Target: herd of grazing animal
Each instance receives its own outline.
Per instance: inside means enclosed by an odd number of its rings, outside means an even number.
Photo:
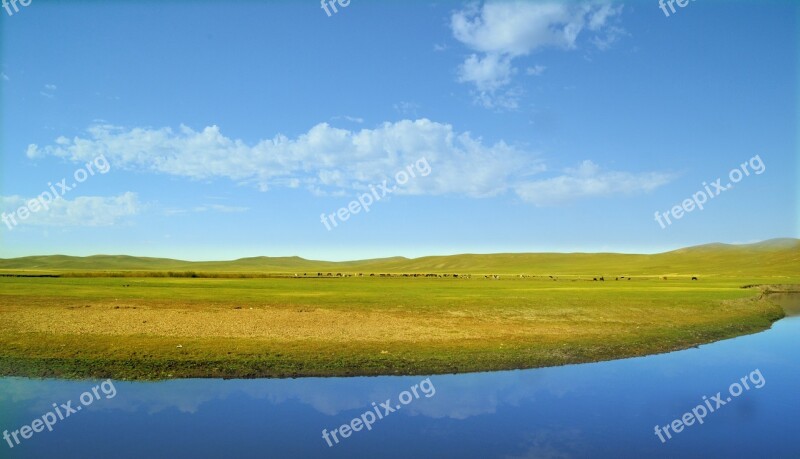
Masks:
[[[338,278],[355,277],[406,278],[449,278],[472,279],[472,274],[444,273],[371,273],[367,274],[363,273],[335,273],[331,272],[325,273],[321,272],[317,272],[315,276],[314,273],[293,274],[294,277],[308,277],[315,278],[334,277]],[[540,276],[524,274],[511,276],[506,274],[504,278],[532,279],[545,276]],[[482,275],[483,279],[492,280],[500,280],[502,275],[494,274]],[[626,280],[631,281],[633,278],[629,276],[616,276],[615,281]],[[597,276],[592,278],[592,281],[596,281],[605,282],[605,276]],[[558,277],[550,275],[546,277],[554,281],[558,281]],[[698,276],[692,276],[691,281],[698,281]],[[662,276],[661,280],[668,280],[668,277]],[[582,280],[579,278],[573,279],[573,281]]]
[[[362,277],[401,278],[442,278],[465,279],[472,279],[473,274],[443,273],[353,273],[329,272],[325,273],[321,272],[311,273],[300,273],[286,274],[277,274],[257,277],[272,277],[279,278],[283,277],[304,278],[339,278]],[[504,279],[535,279],[538,277],[544,279],[544,276],[540,276],[524,274],[517,275],[504,275]],[[502,275],[494,274],[482,275],[483,279],[490,280],[500,280]],[[627,279],[629,281],[633,279],[631,276],[616,276],[615,281]],[[606,282],[604,276],[592,277],[592,281]],[[558,277],[550,275],[546,277],[553,281],[559,281]],[[574,282],[588,279],[577,278],[569,279]],[[691,281],[697,281],[700,279],[696,276],[691,276]],[[662,276],[661,279],[667,282],[668,276]],[[131,284],[122,284],[122,287],[131,287]],[[192,275],[191,277],[206,277],[202,275]],[[481,275],[476,275],[479,279]]]
[[[371,273],[367,277],[381,277],[385,278],[400,277],[408,278],[412,277],[416,278],[420,277],[427,278],[450,278],[471,279],[473,274],[443,273]],[[363,273],[351,274],[353,273],[327,273],[317,272],[316,276],[305,273],[301,276],[298,274],[294,274],[294,277],[363,277],[367,276]],[[483,279],[500,280],[502,275],[493,274],[483,275]],[[525,275],[518,275],[519,278],[534,278],[537,276]],[[553,276],[550,276],[551,279],[556,280]]]
[[[330,277],[337,278],[360,277],[403,278],[443,278],[466,279],[472,279],[473,274],[445,273],[364,273],[318,272],[316,273],[295,273],[292,277],[299,278],[321,278]],[[545,276],[540,276],[524,274],[516,275],[504,275],[504,278],[532,279],[541,278]],[[502,275],[494,274],[477,275],[477,277],[489,280],[500,280]],[[615,281],[626,280],[631,281],[633,278],[629,276],[616,276]],[[605,276],[597,276],[592,278],[592,281],[596,281],[605,282]],[[554,281],[558,281],[558,277],[550,275],[546,277]],[[698,276],[692,276],[691,281],[698,281]],[[662,280],[668,280],[668,276],[662,276]],[[576,278],[572,281],[578,281],[583,279]]]

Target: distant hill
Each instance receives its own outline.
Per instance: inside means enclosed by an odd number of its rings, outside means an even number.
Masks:
[[[604,253],[515,253],[432,256],[410,259],[402,257],[341,262],[308,260],[298,257],[256,257],[227,261],[194,262],[162,258],[102,255],[75,257],[62,255],[34,256],[0,260],[0,270],[18,270],[44,272],[117,271],[176,271],[252,273],[353,272],[376,273],[443,273],[561,275],[657,275],[679,274],[751,276],[772,275],[800,276],[800,239],[772,239],[760,243],[739,245],[721,244],[706,244],[653,255]]]

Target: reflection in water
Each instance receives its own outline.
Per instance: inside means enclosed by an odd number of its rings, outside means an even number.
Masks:
[[[800,315],[800,293],[776,293],[768,295],[768,297],[772,302],[781,306],[788,316],[796,316]]]
[[[800,385],[800,316],[779,321],[771,331],[670,354],[602,363],[520,371],[475,374],[432,376],[437,396],[417,400],[372,428],[330,448],[321,437],[321,429],[343,424],[370,408],[419,382],[421,377],[397,377],[276,380],[185,380],[150,383],[115,382],[117,397],[87,407],[85,413],[59,423],[52,433],[43,432],[13,449],[0,443],[0,457],[20,458],[167,457],[207,458],[322,457],[466,457],[549,458],[592,457],[800,457],[795,431],[800,419],[797,389]],[[0,378],[0,430],[15,430],[47,412],[53,403],[74,399],[94,384],[86,381],[33,380],[20,378]],[[747,392],[700,424],[684,431],[666,444],[661,444],[652,428],[678,417],[704,397],[727,391],[730,383],[758,368],[767,382],[762,389]],[[797,295],[779,301],[797,301]]]

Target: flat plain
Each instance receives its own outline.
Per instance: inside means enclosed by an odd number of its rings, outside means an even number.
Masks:
[[[233,378],[451,373],[539,367],[605,360],[672,351],[767,329],[785,313],[762,293],[800,283],[797,240],[784,240],[749,246],[706,246],[658,255],[574,254],[470,255],[411,260],[399,259],[332,264],[296,259],[256,259],[207,265],[179,261],[120,257],[56,258],[0,260],[0,370],[0,375],[82,378],[155,379],[193,377]],[[189,269],[193,271],[167,271],[163,268]]]

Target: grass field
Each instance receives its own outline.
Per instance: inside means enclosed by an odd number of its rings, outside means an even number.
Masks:
[[[473,272],[472,278],[363,277],[196,278],[138,277],[147,271],[125,272],[135,277],[106,277],[110,271],[125,270],[119,266],[91,271],[70,266],[2,266],[15,260],[0,260],[2,274],[86,272],[98,277],[0,277],[0,375],[153,379],[185,377],[263,377],[449,373],[535,367],[604,360],[670,351],[763,330],[784,314],[756,289],[741,289],[746,284],[800,284],[796,248],[769,248],[746,255],[733,251],[706,253],[707,264],[696,263],[688,273],[682,267],[705,248],[672,256],[674,265],[644,273],[609,256],[604,266],[605,283],[579,273],[596,270],[580,255],[552,255],[562,269],[542,264],[512,267],[535,277],[501,276],[499,280],[483,278],[488,267],[475,262],[460,272]],[[418,269],[404,266],[406,272],[443,272],[435,263],[410,260]],[[402,273],[385,264],[398,263],[397,259],[374,262],[378,272]],[[663,261],[645,258],[635,263],[656,264]]]

